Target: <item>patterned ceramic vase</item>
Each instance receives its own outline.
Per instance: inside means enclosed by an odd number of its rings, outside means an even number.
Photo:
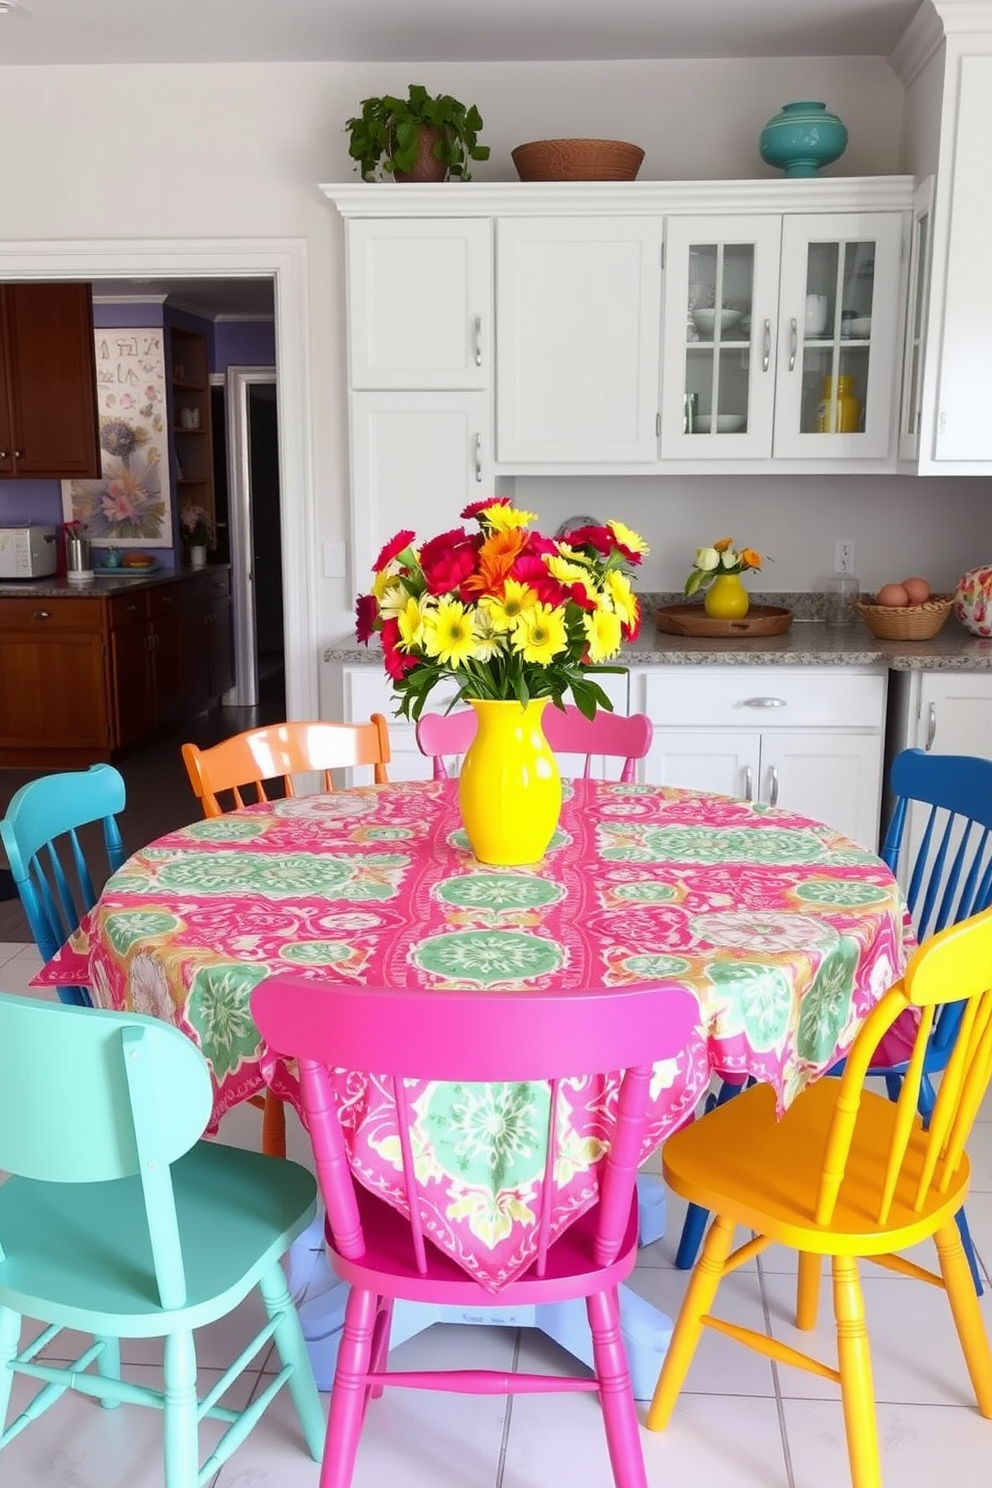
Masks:
[[[704,598],[704,611],[711,619],[738,619],[746,615],[749,607],[749,596],[742,582],[739,574],[724,574],[716,577],[706,591]]]
[[[982,637],[992,637],[992,566],[983,566],[968,571],[959,579],[954,598],[954,615],[969,632]]]
[[[797,101],[785,105],[766,125],[759,137],[759,152],[766,163],[782,169],[787,177],[816,177],[820,167],[831,163],[842,155],[848,143],[848,131],[839,117],[828,111],[823,102]]]
[[[464,757],[459,778],[459,799],[463,823],[475,856],[482,863],[504,866],[523,865],[541,860],[554,834],[561,810],[561,783],[557,762],[542,730],[542,717],[548,698],[531,699],[523,709],[517,701],[468,700],[477,715],[477,732]]]

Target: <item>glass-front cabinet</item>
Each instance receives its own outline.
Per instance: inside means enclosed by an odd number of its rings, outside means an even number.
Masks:
[[[914,195],[913,221],[903,358],[902,402],[900,422],[899,458],[916,462],[919,455],[923,372],[928,311],[933,218],[934,180],[932,176],[921,182]]]

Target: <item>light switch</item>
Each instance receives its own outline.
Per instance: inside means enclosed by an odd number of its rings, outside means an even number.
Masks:
[[[346,551],[344,542],[324,541],[323,546],[323,570],[325,578],[346,578]]]

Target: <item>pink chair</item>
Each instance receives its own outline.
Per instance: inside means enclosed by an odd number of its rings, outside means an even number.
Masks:
[[[326,1243],[333,1270],[351,1285],[332,1392],[320,1488],[350,1488],[366,1404],[387,1386],[481,1394],[588,1390],[599,1394],[616,1488],[647,1488],[639,1428],[619,1322],[617,1286],[633,1271],[637,1247],[636,1173],[647,1115],[652,1064],[684,1050],[700,1017],[694,997],[680,989],[651,988],[617,991],[439,993],[334,985],[288,973],[268,977],[252,993],[251,1012],[270,1050],[299,1061],[302,1097],[327,1214]],[[559,1081],[572,1075],[623,1070],[613,1142],[599,1172],[599,1202],[551,1242],[549,1212],[541,1205],[536,1218],[537,1253],[529,1271],[493,1296],[426,1236],[412,1171],[410,1095],[402,1079],[493,1082],[551,1081],[550,1113],[556,1113]],[[522,1306],[584,1298],[593,1340],[595,1379],[482,1370],[388,1371],[389,1330],[394,1299],[475,1309]],[[353,1181],[328,1066],[388,1075],[395,1097],[409,1219]],[[544,1189],[549,1190],[556,1145],[554,1114],[550,1115]]]
[[[591,778],[593,755],[624,759],[619,781],[628,783],[634,780],[635,762],[648,754],[652,740],[654,727],[646,714],[622,715],[599,710],[591,721],[573,705],[566,705],[564,711],[549,703],[543,715],[545,737],[557,755],[574,754],[586,756],[582,778]],[[444,756],[462,756],[475,735],[475,715],[469,710],[459,710],[446,714],[423,714],[417,723],[416,734],[418,746],[422,753],[433,759],[433,779],[449,778]]]

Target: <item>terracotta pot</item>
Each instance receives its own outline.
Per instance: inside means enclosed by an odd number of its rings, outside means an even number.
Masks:
[[[417,157],[410,172],[395,171],[395,180],[402,182],[441,182],[447,179],[448,167],[446,162],[437,158],[433,153],[434,146],[443,136],[443,130],[422,125],[419,132]]]

